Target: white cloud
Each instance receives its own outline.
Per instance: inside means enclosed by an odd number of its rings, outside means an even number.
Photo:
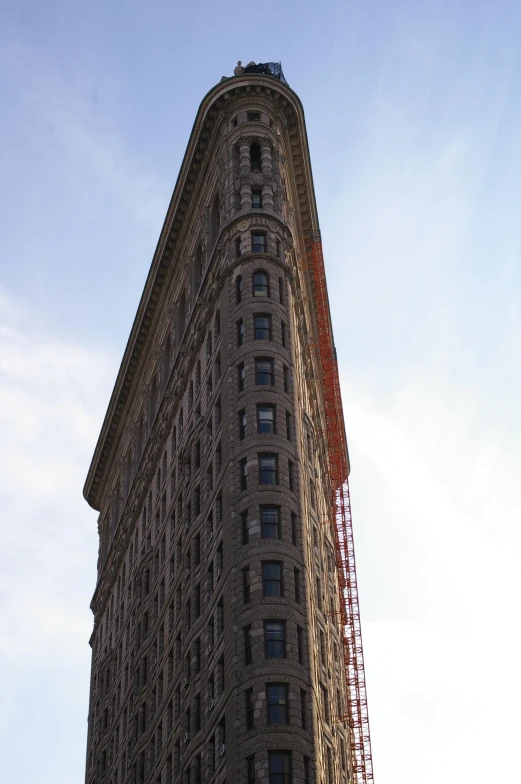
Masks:
[[[112,359],[46,334],[33,313],[27,312],[5,294],[0,295],[0,498],[3,551],[0,590],[2,633],[0,637],[0,654],[18,665],[25,660],[28,666],[64,658],[89,656],[87,643],[92,622],[88,604],[94,586],[97,543],[96,514],[88,508],[82,497],[82,487],[103,413],[101,406],[108,398],[114,367]]]

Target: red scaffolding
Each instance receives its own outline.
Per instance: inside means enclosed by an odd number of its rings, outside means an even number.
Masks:
[[[313,292],[318,334],[317,352],[320,363],[326,422],[326,434],[332,510],[331,525],[335,545],[337,565],[347,700],[347,714],[337,719],[348,724],[350,731],[352,769],[357,784],[373,784],[373,772],[361,629],[348,477],[348,457],[337,360],[331,327],[324,262],[320,234],[312,235],[306,246],[306,266],[313,274],[315,287]]]

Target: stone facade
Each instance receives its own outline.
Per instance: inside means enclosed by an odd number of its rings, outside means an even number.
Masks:
[[[100,512],[98,578],[92,604],[94,620],[86,776],[86,784],[224,784],[346,784],[350,779],[349,733],[343,721],[346,713],[335,559],[329,524],[330,514],[323,412],[314,343],[317,327],[312,307],[313,277],[305,265],[302,240],[317,223],[303,113],[299,99],[288,87],[270,76],[243,74],[223,81],[202,100],[85,486],[85,498]]]

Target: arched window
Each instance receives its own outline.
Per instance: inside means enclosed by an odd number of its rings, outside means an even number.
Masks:
[[[269,297],[269,276],[263,271],[256,271],[253,275],[252,286],[253,296],[258,297]]]
[[[261,150],[260,145],[255,141],[250,148],[250,165],[251,171],[261,171]]]
[[[243,290],[243,283],[242,276],[238,275],[236,279],[236,303],[239,304],[242,302]]]

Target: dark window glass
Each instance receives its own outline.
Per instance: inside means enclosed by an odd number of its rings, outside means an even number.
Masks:
[[[288,477],[289,487],[290,491],[294,491],[294,481],[295,483],[294,474],[294,464],[292,461],[288,460]]]
[[[310,761],[308,757],[304,757],[304,784],[310,784]]]
[[[250,148],[250,156],[251,170],[254,171],[256,170],[261,171],[261,149],[258,143],[254,142]],[[256,120],[260,119],[260,115],[255,114],[255,118]]]
[[[247,112],[247,120],[250,121],[259,121],[260,119],[260,113],[258,112]],[[253,149],[253,144],[252,147]]]
[[[303,636],[303,630],[301,627],[297,627],[297,646],[298,660],[299,664],[303,664],[304,656],[303,643],[304,645]]]
[[[268,506],[261,506],[260,511],[262,538],[269,539],[267,538],[280,539],[280,520],[278,507]]]
[[[283,303],[283,280],[280,276],[279,279],[279,300],[282,305]],[[277,255],[279,255],[279,248],[277,248]]]
[[[275,423],[275,406],[269,405],[257,405],[257,433],[262,434],[272,434],[276,432]]]
[[[245,664],[251,663],[253,659],[253,646],[252,629],[250,624],[244,628],[244,638],[245,660]]]
[[[246,436],[246,413],[245,408],[239,412],[239,437],[242,441]]]
[[[291,416],[290,412],[286,412],[286,438],[291,441]]]
[[[283,322],[281,322],[281,341],[282,347],[286,347],[286,324]]]
[[[269,770],[269,784],[291,784],[291,752],[276,751],[276,752],[268,752]]]
[[[242,542],[244,546],[249,543],[249,539],[248,516],[248,511],[246,510],[241,513]]]
[[[261,190],[256,189],[252,191],[252,207],[255,208],[262,208],[263,204],[262,194]]]
[[[273,377],[273,360],[269,359],[255,359],[256,383],[258,385],[273,385],[274,382]]]
[[[258,316],[254,316],[254,340],[271,340],[271,316],[265,315],[260,315]],[[240,342],[239,345],[243,345]]]
[[[249,784],[256,784],[255,772],[255,755],[253,755],[247,758],[248,783]]]
[[[245,368],[244,363],[242,363],[237,367],[238,373],[238,391],[240,392],[244,391],[245,387]]]
[[[297,518],[296,514],[292,512],[291,515],[291,526],[292,540],[292,544],[297,547]]]
[[[243,283],[242,278],[241,276],[237,276],[236,281],[236,301],[238,305],[242,302],[243,290]]]
[[[300,719],[302,726],[303,730],[307,729],[307,725],[306,704],[306,693],[303,688],[300,691]]]
[[[300,594],[301,593],[300,588],[300,571],[295,566],[294,571],[294,583],[295,597],[295,601],[300,604],[301,597]]]
[[[283,368],[283,382],[284,390],[287,394],[289,391],[289,370],[285,365]]]
[[[247,459],[245,458],[240,461],[240,472],[241,490],[246,490],[248,485],[248,476]]]
[[[246,701],[246,722],[247,730],[253,729],[254,725],[254,707],[253,692],[253,688],[249,688],[245,693]]]
[[[278,484],[277,467],[277,456],[270,454],[261,454],[258,456],[259,474],[259,480],[260,484]]]
[[[243,600],[245,604],[250,603],[250,571],[249,567],[245,567],[242,571],[243,579]]]
[[[285,645],[285,621],[270,620],[264,622],[265,646],[265,652],[266,658],[285,658],[286,654]]]
[[[244,323],[243,319],[240,319],[237,323],[237,345],[240,346],[244,345]]]
[[[265,234],[261,233],[253,233],[252,236],[252,251],[255,253],[262,253],[266,252],[266,238]]]
[[[237,259],[241,256],[241,237],[237,237],[235,240],[235,253]]]
[[[276,562],[266,562],[262,564],[263,576],[263,595],[266,597],[274,596],[275,597],[283,597],[282,563]]]
[[[268,724],[289,724],[288,705],[288,687],[284,684],[268,684],[266,688],[267,696]]]
[[[269,297],[269,277],[264,271],[258,271],[253,274],[252,284],[252,288],[253,296],[258,297]]]

